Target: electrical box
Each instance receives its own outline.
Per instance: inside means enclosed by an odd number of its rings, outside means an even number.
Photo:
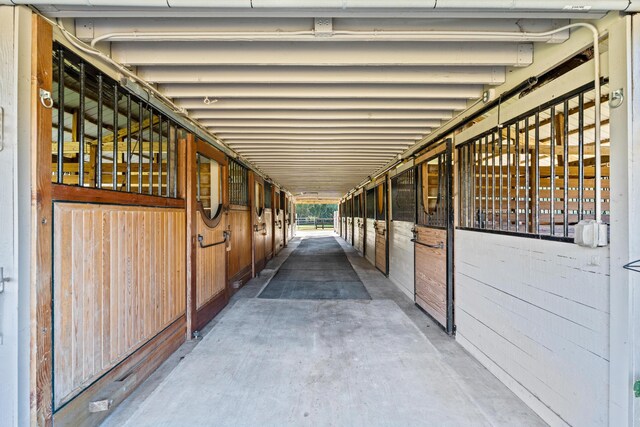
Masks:
[[[592,220],[582,220],[575,226],[575,232],[574,243],[575,243],[581,246],[595,248],[601,246],[608,246],[608,228],[606,224]]]

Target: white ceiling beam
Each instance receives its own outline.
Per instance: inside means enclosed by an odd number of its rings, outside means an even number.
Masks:
[[[207,66],[190,67],[172,66],[149,67],[145,66],[137,69],[139,76],[150,82],[166,84],[171,83],[223,83],[227,84],[246,83],[297,83],[330,84],[366,83],[385,84],[479,84],[497,85],[505,82],[505,67],[500,66],[430,67],[342,67],[338,73],[333,67],[277,67],[267,66],[255,67],[219,66],[215,67]]]
[[[197,97],[214,99],[223,98],[314,98],[318,99],[327,98],[396,98],[412,99],[445,98],[462,99],[479,98],[482,92],[482,85],[310,85],[289,84],[273,85],[258,84],[236,85],[204,84],[170,84],[159,86],[164,95],[174,98],[189,97]]]
[[[360,139],[350,140],[339,139],[341,140],[250,140],[229,140],[228,144],[235,148],[240,148],[249,147],[253,148],[270,147],[289,147],[300,150],[306,147],[313,148],[317,146],[324,147],[338,147],[342,146],[351,147],[381,147],[404,146],[412,143],[411,140],[395,140],[391,139],[379,140]]]
[[[337,146],[333,145],[327,146],[310,146],[302,150],[298,147],[275,146],[262,147],[250,146],[232,146],[234,150],[241,154],[245,153],[258,154],[265,154],[294,153],[307,154],[329,152],[352,153],[384,153],[397,152],[402,149],[405,145],[387,146]]]
[[[260,120],[265,119],[304,120],[388,120],[392,119],[409,120],[426,120],[433,119],[437,120],[450,119],[453,115],[452,111],[442,110],[431,110],[415,111],[407,110],[379,111],[375,110],[371,111],[361,110],[339,111],[334,111],[326,110],[320,111],[274,110],[217,110],[209,109],[207,110],[189,110],[189,116],[199,120],[203,123],[207,120],[244,119]]]
[[[450,65],[527,66],[533,62],[533,47],[531,43],[469,42],[449,42],[443,43],[421,42],[330,42],[310,44],[306,42],[227,42],[156,42],[112,43],[111,57],[118,62],[130,65],[254,65],[341,66],[392,65],[413,66]]]
[[[361,98],[355,99],[331,99],[323,96],[318,98],[297,99],[287,98],[261,99],[228,98],[218,99],[212,103],[206,105],[203,101],[205,97],[201,96],[197,98],[183,98],[175,100],[177,105],[188,110],[278,110],[282,109],[295,110],[310,110],[314,111],[327,110],[343,111],[348,110],[410,110],[414,111],[431,110],[461,110],[467,107],[467,101],[463,99],[375,99],[365,99]]]
[[[251,133],[243,135],[241,134],[232,134],[224,135],[230,144],[261,143],[269,143],[274,141],[291,143],[292,142],[305,142],[321,144],[326,144],[330,141],[369,141],[373,144],[390,142],[394,141],[399,143],[402,142],[413,141],[421,135],[397,134],[341,134],[341,133],[317,135],[309,134],[255,134]]]
[[[263,19],[244,16],[239,18],[208,18],[196,17],[187,19],[178,17],[159,19],[123,19],[113,18],[91,19],[78,18],[75,27],[77,36],[86,41],[109,34],[118,33],[136,33],[140,34],[164,32],[170,33],[191,32],[210,32],[213,28],[217,32],[296,32],[311,31],[315,29],[314,18],[279,18]],[[338,31],[348,30],[355,31],[476,31],[511,32],[525,31],[530,32],[542,32],[557,28],[568,23],[568,20],[522,19],[522,17],[514,19],[486,19],[447,20],[416,18],[410,19],[389,17],[383,20],[363,18],[333,18],[333,30]]]
[[[204,126],[215,129],[230,128],[240,128],[243,130],[253,128],[265,129],[285,127],[289,129],[296,130],[299,128],[330,128],[334,129],[349,128],[399,128],[408,129],[415,128],[415,131],[420,131],[426,128],[433,128],[439,126],[441,122],[440,120],[336,120],[273,120],[264,119],[258,120],[240,119],[236,120],[230,119],[203,119],[198,121]]]

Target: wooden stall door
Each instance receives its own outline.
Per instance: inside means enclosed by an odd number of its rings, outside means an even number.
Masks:
[[[451,145],[448,141],[418,159],[425,160],[419,164],[418,207],[418,222],[414,228],[415,256],[415,302],[445,328],[449,334],[453,333],[453,292],[451,271],[453,250],[453,218],[451,194],[452,177],[451,158]]]
[[[254,275],[257,275],[264,267],[266,263],[266,245],[267,227],[265,215],[264,200],[264,182],[262,178],[252,173],[253,177],[252,200],[252,217],[254,241]]]
[[[189,219],[187,227],[190,238],[190,245],[188,249],[189,269],[189,284],[187,294],[188,333],[192,336],[203,327],[227,304],[229,297],[227,282],[228,253],[230,240],[227,185],[227,160],[224,154],[203,141],[196,141],[190,136],[187,147],[188,172],[187,183],[187,214]]]
[[[380,183],[375,188],[375,217],[376,219],[374,223],[375,237],[375,265],[385,276],[388,272],[387,259],[387,224],[386,220],[387,216],[386,183]]]

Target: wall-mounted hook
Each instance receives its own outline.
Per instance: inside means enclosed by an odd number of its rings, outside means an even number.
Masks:
[[[51,95],[51,92],[41,88],[39,92],[40,100],[40,101],[44,108],[49,109],[53,107],[54,102]]]

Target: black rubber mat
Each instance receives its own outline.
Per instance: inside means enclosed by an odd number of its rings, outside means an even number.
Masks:
[[[259,298],[274,299],[371,299],[368,292],[353,269],[340,245],[333,237],[304,239],[283,264],[267,286],[259,296]]]

